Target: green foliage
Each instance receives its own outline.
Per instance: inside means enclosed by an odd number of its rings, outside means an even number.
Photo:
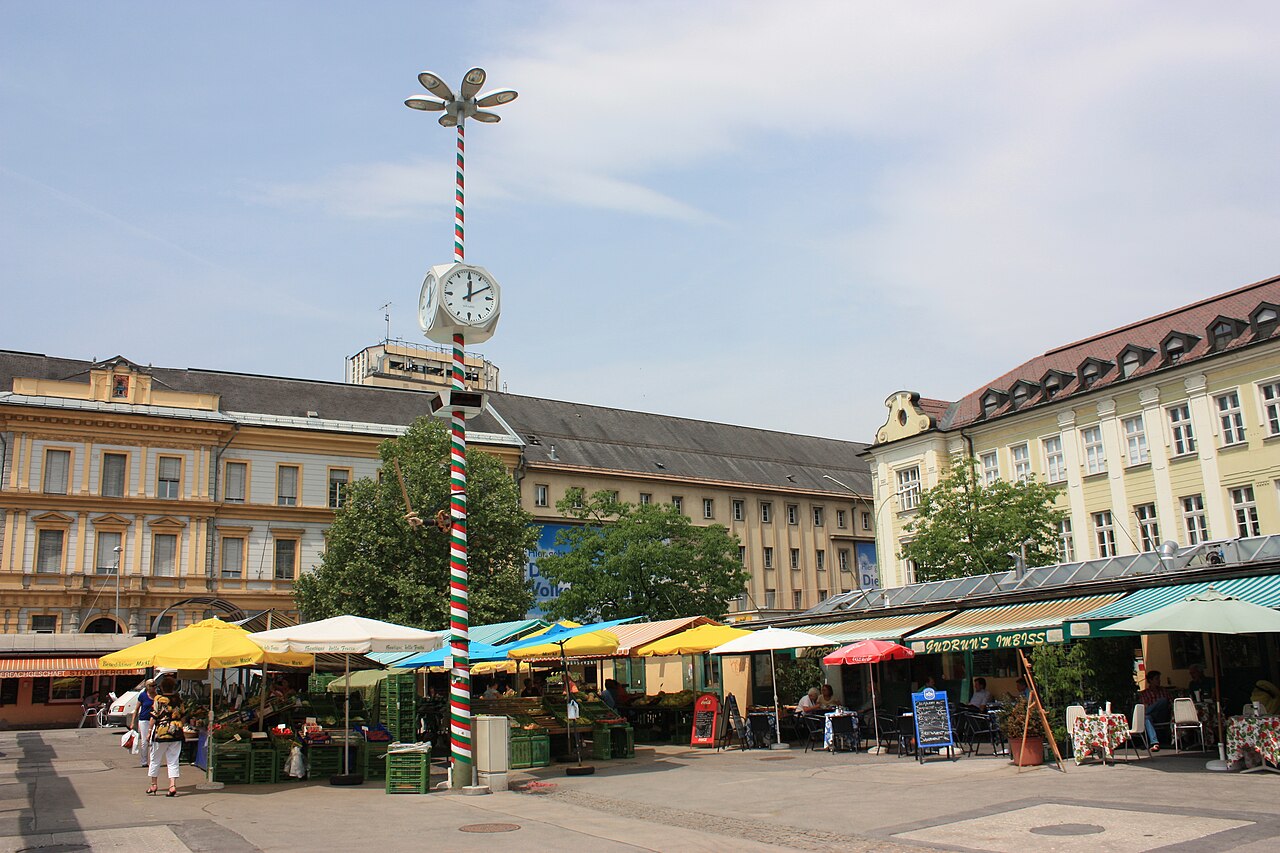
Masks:
[[[820,687],[825,681],[825,674],[819,663],[820,657],[813,656],[792,658],[785,655],[777,655],[776,660],[777,687],[779,699],[782,704],[794,704],[813,687]]]
[[[384,442],[379,449],[384,473],[380,482],[366,478],[352,483],[328,533],[326,550],[319,568],[297,579],[293,594],[304,619],[310,620],[350,613],[430,630],[448,626],[449,535],[435,527],[430,516],[449,506],[448,464],[450,453],[450,433],[441,421],[423,416],[401,438]],[[524,575],[527,552],[536,546],[538,531],[531,516],[521,508],[515,483],[497,456],[470,448],[468,452],[468,555],[470,622],[479,624],[523,618],[534,600]],[[407,524],[401,489],[392,464],[398,458],[411,504],[427,523],[416,531]]]
[[[923,492],[916,515],[905,528],[912,541],[903,546],[902,557],[914,561],[917,567],[916,578],[921,582],[1007,570],[1014,563],[1007,554],[1019,552],[1023,542],[1032,541],[1027,550],[1029,566],[1057,563],[1057,523],[1066,517],[1066,511],[1054,507],[1058,489],[1030,480],[1026,482],[997,481],[989,485],[982,484],[975,459],[958,460],[935,487]]]
[[[662,504],[634,505],[617,501],[610,492],[600,491],[587,498],[581,489],[570,489],[557,505],[561,514],[583,523],[557,533],[557,544],[570,546],[566,553],[544,553],[538,559],[539,572],[551,582],[572,585],[546,607],[555,619],[604,620],[641,616],[655,620],[700,615],[719,617],[725,613],[727,600],[741,593],[750,577],[739,562],[737,538],[721,525],[698,527],[671,505]]]
[[[1020,696],[1016,701],[1006,706],[1000,713],[1000,720],[1005,736],[1010,739],[1023,739],[1025,726],[1025,737],[1045,737],[1045,730],[1040,715],[1035,712],[1028,714],[1028,701]]]
[[[1065,711],[1067,706],[1073,704],[1083,704],[1083,698],[1092,683],[1094,672],[1087,647],[1081,641],[1069,645],[1049,644],[1034,646],[1030,658],[1037,689],[1054,732],[1055,738],[1060,745],[1066,742]]]
[[[1075,643],[1083,648],[1092,676],[1086,685],[1084,698],[1101,703],[1112,701],[1117,708],[1128,712],[1135,695],[1134,665],[1135,651],[1141,641],[1135,637],[1099,637],[1079,640]]]

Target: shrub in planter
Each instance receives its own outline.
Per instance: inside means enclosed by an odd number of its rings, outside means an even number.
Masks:
[[[1040,714],[1035,712],[1028,714],[1028,704],[1026,698],[1019,698],[1007,707],[1003,713],[1001,722],[1003,730],[1008,741],[1013,762],[1019,766],[1034,766],[1042,764],[1044,760],[1045,731]]]

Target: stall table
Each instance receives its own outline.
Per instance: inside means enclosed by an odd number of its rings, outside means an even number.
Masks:
[[[1260,754],[1265,764],[1252,770],[1268,769],[1275,771],[1280,767],[1280,716],[1232,716],[1226,734],[1226,750],[1228,758],[1234,761],[1243,761],[1249,752]]]
[[[1129,727],[1127,718],[1122,714],[1104,712],[1094,715],[1083,715],[1075,721],[1071,735],[1076,763],[1079,764],[1087,757],[1094,754],[1100,755],[1104,763],[1109,759],[1114,760],[1114,751],[1123,746],[1128,738]]]

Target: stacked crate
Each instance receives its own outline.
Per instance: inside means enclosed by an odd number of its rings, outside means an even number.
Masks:
[[[422,794],[429,792],[430,778],[430,756],[426,752],[388,752],[386,756],[386,776],[385,789],[387,794],[415,793]]]
[[[390,675],[382,682],[381,689],[380,722],[390,734],[393,740],[401,742],[415,742],[417,738],[417,705],[416,674],[411,672]]]
[[[322,745],[313,744],[308,747],[308,758],[307,779],[324,778],[342,773],[342,751],[346,746],[333,744]]]
[[[531,736],[512,733],[509,740],[509,768],[514,769],[526,769],[534,766],[532,753],[533,749]]]
[[[251,746],[248,740],[234,741],[213,743],[209,757],[212,767],[212,780],[228,784],[248,784],[251,780]]]
[[[327,692],[328,685],[340,676],[330,673],[312,673],[308,679],[308,694],[323,694]]]
[[[366,742],[359,749],[359,766],[363,777],[367,780],[374,780],[385,779],[387,772],[387,754],[390,744],[385,742]]]
[[[255,784],[275,784],[279,779],[281,763],[278,756],[278,752],[270,742],[264,740],[262,741],[254,742],[250,752],[250,781]]]

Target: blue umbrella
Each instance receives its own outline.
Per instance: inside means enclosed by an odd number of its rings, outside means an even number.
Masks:
[[[499,646],[478,642],[470,642],[469,647],[469,662],[474,663],[506,661],[510,644]],[[398,661],[394,665],[399,668],[441,667],[445,665],[445,658],[451,654],[451,648],[443,647],[432,651],[420,654]]]
[[[546,644],[562,644],[575,637],[611,628],[619,625],[637,620],[640,616],[570,627],[557,623],[544,633],[534,635],[501,647],[507,651]]]

